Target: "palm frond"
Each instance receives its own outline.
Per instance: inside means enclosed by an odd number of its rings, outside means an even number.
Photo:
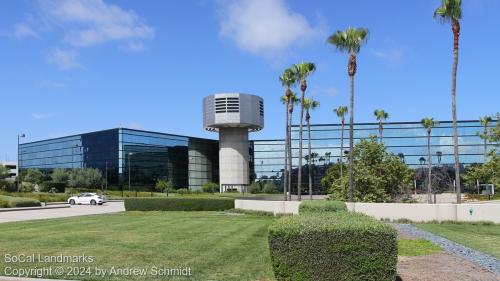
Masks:
[[[295,76],[298,81],[304,80],[305,79],[316,70],[316,67],[314,63],[310,62],[302,62],[298,64],[294,64],[291,68],[291,69]]]
[[[367,28],[349,28],[344,31],[338,30],[327,39],[327,42],[335,46],[337,50],[342,51],[350,52],[359,53],[361,46],[367,41],[369,32]]]
[[[448,22],[454,20],[459,20],[463,17],[462,16],[461,0],[442,0],[442,2],[441,6],[436,9],[433,16],[438,19],[442,22]]]
[[[348,111],[348,107],[346,106],[340,106],[332,110],[336,113],[337,117],[341,118],[345,116],[346,115]]]

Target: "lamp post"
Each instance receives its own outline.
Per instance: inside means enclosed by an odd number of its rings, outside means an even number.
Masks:
[[[441,163],[442,156],[442,152],[441,151],[437,151],[436,153],[438,161],[439,166]]]
[[[130,160],[131,156],[135,153],[128,153],[128,176],[129,180],[128,178],[129,183],[128,181],[129,189],[129,195],[130,197],[131,187],[131,171]]]
[[[21,164],[20,155],[19,147],[20,145],[20,138],[24,138],[27,136],[23,133],[17,135],[17,143],[18,155],[17,172],[17,190],[19,193],[20,189],[20,162]]]

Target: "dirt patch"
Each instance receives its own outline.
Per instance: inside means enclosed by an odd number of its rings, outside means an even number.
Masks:
[[[453,255],[445,253],[436,254],[412,257],[399,257],[398,260],[397,271],[400,278],[402,278],[397,280],[410,281],[488,281],[500,281],[500,276],[475,265],[463,259]]]

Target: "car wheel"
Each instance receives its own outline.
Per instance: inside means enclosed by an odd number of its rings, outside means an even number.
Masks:
[[[95,200],[91,200],[90,204],[92,205],[96,205],[96,201]]]
[[[75,202],[72,198],[69,202],[70,205],[75,205]]]

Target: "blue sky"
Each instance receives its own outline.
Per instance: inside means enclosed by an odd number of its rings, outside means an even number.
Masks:
[[[352,26],[369,28],[371,36],[358,57],[358,72],[356,76],[355,120],[359,122],[373,122],[373,109],[382,108],[389,112],[391,121],[416,121],[427,115],[443,121],[451,119],[450,96],[452,53],[452,33],[449,24],[441,25],[432,18],[433,11],[440,4],[439,0],[413,1],[388,0],[376,1],[287,1],[281,0],[237,1],[207,1],[60,0],[20,1],[0,1],[0,78],[1,116],[3,120],[0,124],[0,160],[16,160],[16,135],[20,132],[26,133],[28,141],[117,127],[126,127],[202,137],[217,138],[214,133],[204,132],[202,128],[201,101],[204,96],[217,92],[236,91],[258,94],[266,100],[265,130],[252,134],[251,138],[279,138],[283,133],[283,109],[278,99],[284,92],[277,78],[284,68],[301,61],[315,61],[318,70],[309,79],[308,93],[321,102],[321,107],[311,115],[314,123],[338,122],[331,109],[348,103],[347,55],[334,51],[325,40],[334,31]],[[498,48],[500,41],[494,30],[500,16],[500,0],[464,0],[457,89],[457,107],[459,119],[473,119],[500,111],[500,85],[498,81]]]

